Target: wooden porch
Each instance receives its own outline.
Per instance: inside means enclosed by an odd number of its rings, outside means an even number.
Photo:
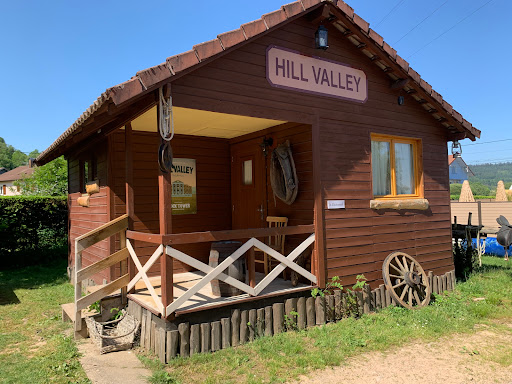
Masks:
[[[280,278],[276,278],[257,296],[252,296],[246,293],[240,295],[229,297],[220,297],[214,295],[210,284],[205,285],[198,293],[182,304],[175,312],[176,316],[188,313],[212,309],[233,304],[293,293],[312,289],[311,285],[299,283],[296,287],[293,287],[290,281]],[[173,289],[174,295],[173,300],[175,300],[184,294],[207,275],[202,272],[196,271],[174,274],[173,277]],[[142,280],[135,284],[133,292],[128,294],[128,298],[155,314],[159,314],[158,305],[152,297],[150,292]],[[157,296],[161,301],[161,275],[148,278]],[[257,272],[255,275],[257,284],[261,282],[265,275]]]
[[[205,310],[240,302],[287,294],[310,289],[318,284],[314,259],[311,263],[313,271],[308,271],[296,263],[297,258],[305,252],[309,252],[315,242],[314,225],[307,225],[251,229],[174,234],[150,234],[128,230],[129,216],[124,215],[75,239],[75,319],[80,319],[83,310],[93,303],[121,289],[124,303],[129,298],[153,313],[164,318],[184,313]],[[174,248],[173,245],[229,240],[246,240],[240,247],[214,268]],[[119,234],[121,249],[103,260],[83,268],[81,264],[82,252],[89,247],[101,241]],[[82,281],[105,269],[121,262],[121,277],[86,296],[82,296]],[[307,235],[307,238],[286,256],[273,249],[257,238],[275,235]],[[279,263],[266,275],[256,272],[255,261],[255,248],[262,250]],[[213,295],[210,283],[214,279],[218,279],[244,292],[240,295],[231,297],[217,297]],[[241,281],[223,273],[229,266],[242,256],[247,259],[247,281]],[[131,243],[134,239],[154,244],[157,249],[143,266]],[[280,277],[287,267],[310,282],[293,287],[291,282],[284,280]],[[173,260],[179,260],[198,271],[174,274],[172,267]],[[148,271],[160,259],[160,276],[148,277]],[[80,332],[81,322],[75,321],[75,330]]]

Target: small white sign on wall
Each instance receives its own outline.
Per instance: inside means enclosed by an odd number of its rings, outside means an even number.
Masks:
[[[345,209],[345,200],[327,200],[327,208],[330,209]]]

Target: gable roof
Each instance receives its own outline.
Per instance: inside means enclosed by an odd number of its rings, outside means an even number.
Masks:
[[[0,174],[0,182],[7,181],[13,181],[21,179],[22,177],[31,175],[34,171],[34,168],[30,168],[29,165],[24,165],[13,169],[13,170]]]
[[[409,65],[381,36],[369,27],[369,23],[356,14],[353,9],[341,0],[299,0],[282,6],[279,10],[264,15],[259,19],[241,25],[239,29],[219,34],[217,38],[194,46],[191,50],[167,58],[165,62],[138,72],[130,80],[109,88],[99,96],[97,100],[49,147],[39,155],[36,162],[42,165],[63,153],[55,151],[87,122],[97,114],[114,109],[131,101],[141,95],[148,93],[233,49],[310,12],[319,10],[316,20],[327,20],[388,75],[394,83],[392,88],[402,88],[418,102],[438,121],[446,127],[453,138],[462,139],[467,137],[473,140],[480,135],[480,131],[474,127],[446,101],[415,71]]]
[[[453,155],[449,155],[448,158],[448,164],[450,165],[455,161],[457,161],[462,164],[459,165],[463,166],[466,170],[467,174],[472,174],[470,175],[475,176],[475,174],[474,173],[461,157],[454,157]]]

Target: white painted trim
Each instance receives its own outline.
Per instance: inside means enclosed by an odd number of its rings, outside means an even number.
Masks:
[[[315,234],[312,234],[304,241],[286,257],[255,238],[251,238],[221,263],[217,267],[213,268],[188,255],[169,246],[166,247],[166,253],[172,257],[201,271],[207,274],[201,280],[166,307],[166,313],[170,314],[176,311],[182,305],[213,279],[217,278],[255,297],[264,290],[287,266],[316,284],[318,279],[308,271],[296,264],[294,261],[307,247],[315,241]],[[273,269],[254,289],[246,284],[224,274],[223,272],[226,268],[253,247],[257,247],[282,263]]]
[[[129,239],[126,240],[126,245],[133,260],[137,269],[141,272],[141,276],[157,307],[161,314],[165,317],[165,309],[160,298],[159,298],[154,289],[146,274],[146,272],[142,266],[133,248]],[[163,251],[163,245],[160,245],[155,252],[152,257],[159,251],[160,252],[159,257]]]

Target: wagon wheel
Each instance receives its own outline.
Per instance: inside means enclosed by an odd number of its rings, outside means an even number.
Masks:
[[[402,252],[393,252],[387,256],[383,264],[383,279],[386,287],[395,301],[405,308],[411,309],[415,306],[421,307],[429,304],[431,293],[431,289],[428,278],[420,264],[414,258],[407,254]]]

